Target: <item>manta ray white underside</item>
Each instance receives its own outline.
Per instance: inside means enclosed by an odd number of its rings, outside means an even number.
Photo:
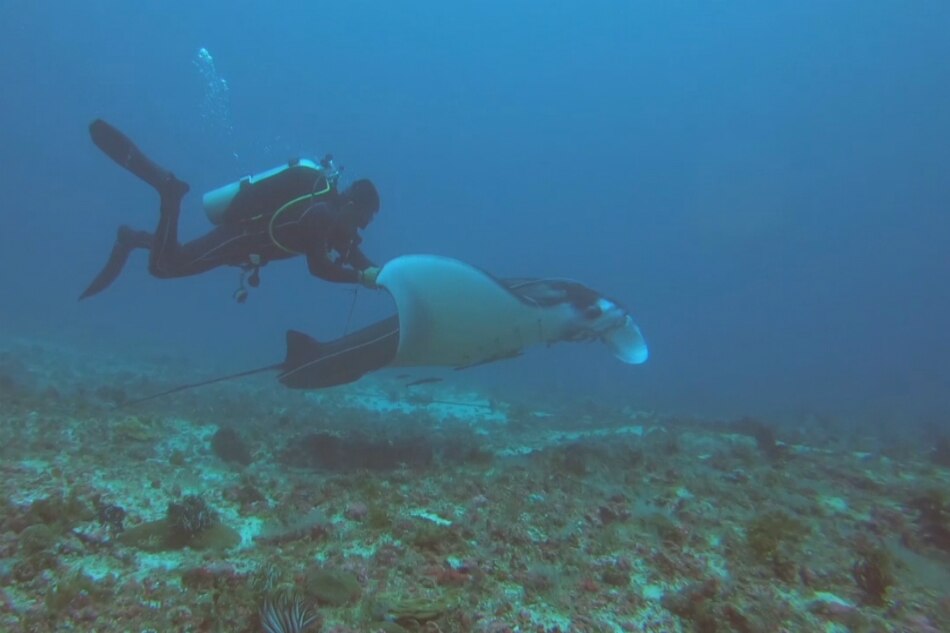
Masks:
[[[396,354],[389,366],[440,366],[463,367],[513,357],[532,345],[577,340],[602,340],[621,361],[632,364],[644,363],[649,355],[647,345],[637,325],[624,308],[579,283],[562,280],[500,280],[471,265],[451,258],[429,255],[408,255],[391,260],[381,270],[376,283],[391,294],[395,300],[399,323],[399,339]]]

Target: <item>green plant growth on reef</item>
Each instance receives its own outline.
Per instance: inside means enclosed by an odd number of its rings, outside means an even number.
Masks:
[[[57,568],[58,556],[54,546],[76,524],[93,519],[95,515],[91,508],[74,493],[64,496],[60,493],[34,501],[20,517],[12,510],[4,517],[0,518],[0,525],[18,532],[17,542],[19,558],[12,567],[12,575],[18,582],[29,582],[44,571]],[[2,519],[10,517],[5,523]]]
[[[424,521],[415,525],[409,533],[403,536],[403,540],[417,550],[439,554],[447,554],[453,552],[462,545],[463,541],[458,531],[449,526],[441,525]]]
[[[53,495],[35,501],[31,504],[24,517],[23,521],[28,525],[42,524],[47,526],[57,533],[68,531],[75,524],[95,518],[95,512],[73,492],[66,497],[60,494]]]
[[[358,580],[352,573],[341,570],[328,569],[316,567],[310,570],[307,574],[304,589],[306,593],[315,597],[319,604],[334,606],[343,606],[359,600],[362,590]]]
[[[149,522],[127,529],[118,535],[117,540],[121,543],[146,551],[153,552],[183,549],[187,547],[198,550],[224,550],[240,544],[240,535],[234,530],[220,523],[216,514],[198,497],[190,496],[184,498],[181,503],[170,503],[164,519]]]
[[[785,581],[792,581],[796,567],[792,557],[809,532],[807,525],[801,521],[781,511],[773,511],[756,516],[746,527],[746,544],[758,563],[771,567],[776,576]]]
[[[394,622],[404,629],[419,630],[422,624],[439,618],[456,607],[458,603],[457,597],[447,594],[432,597],[420,596],[403,597],[397,596],[377,596],[371,608],[375,620]]]
[[[883,605],[885,595],[890,586],[894,585],[893,565],[893,558],[888,550],[881,546],[863,542],[858,548],[860,559],[853,564],[852,575],[857,585],[862,591],[868,603],[874,605]]]
[[[76,598],[82,596],[88,596],[96,600],[108,600],[111,596],[111,589],[80,572],[78,572],[72,576],[61,580],[51,587],[48,591],[45,598],[45,605],[48,612],[51,616],[57,616],[67,609]]]
[[[32,555],[44,551],[56,543],[57,536],[53,529],[45,524],[34,524],[27,527],[18,535],[18,542],[20,551],[27,555]]]
[[[943,489],[934,488],[918,494],[910,499],[908,506],[917,513],[915,521],[917,535],[926,543],[946,552],[950,552],[950,498]]]
[[[374,504],[369,506],[366,518],[366,525],[371,529],[375,531],[384,531],[389,529],[392,525],[392,520],[383,505]]]
[[[231,528],[219,523],[187,539],[183,539],[176,533],[165,519],[147,522],[128,529],[117,536],[118,542],[144,551],[155,552],[184,549],[186,547],[197,550],[225,550],[239,545],[241,540],[240,534]]]

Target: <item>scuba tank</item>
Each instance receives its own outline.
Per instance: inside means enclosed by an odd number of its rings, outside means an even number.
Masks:
[[[294,159],[283,165],[252,175],[205,193],[203,197],[203,207],[210,221],[217,225],[247,222],[272,215],[289,202],[302,197],[316,198],[334,192],[340,174],[330,154],[318,163],[307,159]]]

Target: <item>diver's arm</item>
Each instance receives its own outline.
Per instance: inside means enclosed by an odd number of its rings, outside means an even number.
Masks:
[[[362,251],[355,243],[351,248],[347,259],[347,263],[357,270],[362,271],[368,268],[376,266]]]
[[[342,266],[331,260],[326,242],[324,241],[307,253],[308,268],[311,274],[324,280],[336,283],[360,283],[360,272],[356,269]]]

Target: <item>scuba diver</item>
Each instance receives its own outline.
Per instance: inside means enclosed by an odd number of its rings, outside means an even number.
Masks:
[[[242,304],[247,298],[245,283],[256,288],[260,282],[259,269],[269,262],[305,255],[311,275],[336,283],[358,283],[373,289],[379,269],[361,252],[359,230],[367,227],[378,211],[380,202],[376,188],[368,179],[357,180],[343,190],[338,189],[339,172],[329,155],[318,163],[301,159],[209,192],[202,198],[206,212],[216,227],[201,237],[182,244],[178,240],[178,223],[182,199],[189,190],[189,185],[151,160],[123,133],[98,118],[89,127],[93,142],[115,162],[154,188],[160,196],[160,218],[154,234],[120,225],[109,259],[104,267],[81,295],[80,300],[103,291],[119,276],[132,250],[149,249],[149,272],[157,278],[173,278],[195,275],[223,265],[240,267],[241,271],[240,285],[233,297]]]

